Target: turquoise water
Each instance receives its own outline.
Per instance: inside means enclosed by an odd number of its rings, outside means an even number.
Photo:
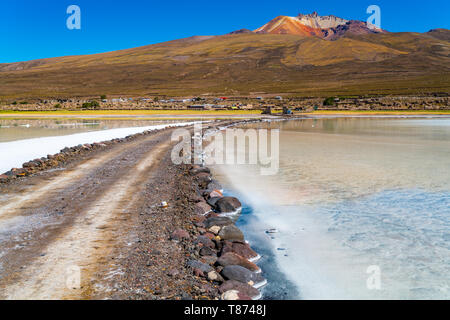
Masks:
[[[238,195],[248,206],[239,222],[254,246],[265,252],[267,259],[262,261],[266,275],[276,283],[265,289],[265,297],[313,299],[450,299],[450,119],[446,118],[341,118],[325,119],[321,118],[263,124],[263,127],[280,129],[280,170],[273,176],[260,176],[258,167],[249,165],[215,166],[215,172],[231,193]],[[269,235],[264,231],[273,228],[279,231]],[[379,284],[373,287],[374,276]],[[280,281],[280,273],[286,281]]]

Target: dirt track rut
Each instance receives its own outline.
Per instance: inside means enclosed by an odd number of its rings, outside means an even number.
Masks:
[[[118,243],[121,225],[127,221],[127,212],[136,210],[144,187],[152,178],[154,167],[169,150],[171,130],[166,130],[147,136],[140,137],[134,141],[116,145],[109,149],[64,170],[43,175],[32,180],[32,185],[21,190],[13,188],[0,198],[0,299],[73,299],[86,298],[86,284],[92,274],[102,268],[103,260]],[[77,285],[77,272],[80,271],[80,289]]]

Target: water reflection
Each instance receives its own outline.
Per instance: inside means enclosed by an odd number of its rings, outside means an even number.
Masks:
[[[450,119],[438,118],[397,119],[393,118],[336,118],[332,119],[308,119],[246,126],[280,129],[280,170],[276,176],[261,176],[256,166],[216,166],[215,171],[231,190],[236,190],[252,208],[252,224],[243,224],[243,229],[255,240],[268,228],[276,228],[281,232],[266,241],[277,257],[277,262],[290,280],[299,286],[302,298],[318,298],[341,299],[349,298],[416,299],[450,299],[450,239],[448,230],[450,226]],[[366,288],[367,268],[372,265],[380,266],[382,273],[382,290],[371,291]],[[281,253],[276,250],[281,247],[285,249]]]
[[[165,121],[145,120],[107,120],[85,119],[59,119],[55,120],[45,119],[0,119],[0,142],[4,142],[43,137],[68,135],[77,133],[113,129],[117,128],[140,127],[159,124],[184,122],[181,120],[169,120]]]

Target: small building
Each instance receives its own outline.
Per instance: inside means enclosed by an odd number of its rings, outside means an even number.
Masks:
[[[206,107],[203,105],[190,105],[186,107],[188,108],[186,109],[193,110],[206,110]]]

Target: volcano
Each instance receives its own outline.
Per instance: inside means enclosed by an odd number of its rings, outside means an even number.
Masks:
[[[388,32],[362,21],[354,20],[347,20],[332,15],[326,16],[319,16],[317,12],[313,12],[312,14],[300,14],[296,17],[284,16],[279,16],[254,31],[255,33],[276,34],[289,34],[305,36],[313,36],[328,40],[336,40],[348,34],[363,34],[384,33]]]

